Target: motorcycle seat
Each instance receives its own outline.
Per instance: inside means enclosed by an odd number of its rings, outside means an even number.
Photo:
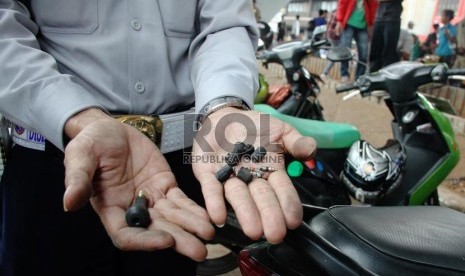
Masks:
[[[355,264],[359,266],[354,274],[381,275],[465,275],[465,214],[445,207],[431,206],[400,206],[378,207],[334,206],[313,217],[307,224],[309,232],[313,234],[313,243],[320,249],[310,246],[306,249],[312,251],[311,256],[320,256],[319,265],[326,266],[330,270],[330,274],[341,274],[338,265],[331,264],[331,260],[336,260],[336,256],[343,256],[349,261],[345,263],[346,268]],[[318,254],[313,250],[321,250]]]
[[[281,120],[291,125],[299,131],[304,136],[308,136],[314,138],[319,149],[341,149],[348,148],[356,141],[360,139],[360,133],[356,127],[349,124],[315,120],[300,118],[284,114],[281,113],[269,105],[263,104],[256,104],[254,109],[257,111],[268,114]]]

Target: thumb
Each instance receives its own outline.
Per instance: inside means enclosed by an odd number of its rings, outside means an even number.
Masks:
[[[89,153],[85,154],[86,151],[80,147],[74,147],[70,143],[66,149],[64,162],[66,170],[65,171],[65,186],[66,188],[63,199],[63,207],[65,211],[76,211],[83,207],[89,200],[92,194],[92,190],[91,183],[98,163],[96,158],[92,158],[93,154]]]
[[[67,185],[65,180],[66,189],[64,194],[63,201],[63,207],[65,211],[76,211],[80,209],[86,205],[90,198],[92,193],[91,189],[91,185],[82,182],[68,181],[73,183]]]
[[[316,151],[316,141],[312,138],[307,136],[303,136],[294,128],[286,124],[286,127],[282,137],[282,140],[285,150],[295,158],[299,160],[304,161],[311,159],[315,155]]]

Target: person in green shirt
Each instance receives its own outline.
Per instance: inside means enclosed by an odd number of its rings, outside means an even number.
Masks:
[[[337,23],[336,28],[336,33],[341,35],[342,46],[351,48],[353,38],[357,44],[358,60],[362,63],[366,64],[368,53],[368,48],[369,36],[371,36],[371,29],[373,26],[376,12],[378,5],[378,1],[374,0],[339,0],[336,18]],[[349,82],[349,77],[348,62],[341,62],[341,82]],[[358,63],[356,71],[356,78],[365,73],[366,66]]]

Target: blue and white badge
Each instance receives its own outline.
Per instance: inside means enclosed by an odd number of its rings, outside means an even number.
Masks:
[[[31,131],[20,126],[15,124],[12,133],[12,138],[14,143],[24,147],[30,148],[32,149],[44,151],[45,149],[45,137],[38,133],[33,131]]]

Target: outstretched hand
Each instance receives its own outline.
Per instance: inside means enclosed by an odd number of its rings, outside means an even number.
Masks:
[[[208,213],[215,224],[221,226],[226,222],[226,199],[234,210],[244,233],[252,239],[258,239],[264,235],[269,242],[276,243],[282,241],[288,228],[293,229],[299,226],[302,221],[303,211],[299,197],[292,183],[285,170],[284,153],[288,153],[300,160],[309,160],[313,155],[316,147],[315,142],[312,138],[303,136],[291,126],[270,116],[253,111],[244,111],[233,108],[224,108],[209,115],[206,122],[197,133],[193,148],[193,168],[195,176],[200,181]],[[225,158],[234,143],[243,141],[256,147],[261,146],[265,147],[268,152],[262,162],[256,163],[242,161],[236,167],[273,167],[278,171],[268,173],[267,178],[256,178],[248,184],[233,176],[223,183],[219,182],[215,175],[226,163]]]
[[[66,169],[65,180],[66,189],[64,197],[64,208],[68,211],[77,210],[89,201],[103,223],[114,244],[122,250],[154,250],[172,247],[180,253],[198,261],[206,258],[207,250],[199,238],[208,240],[213,237],[214,231],[206,211],[191,200],[178,188],[174,176],[162,154],[150,140],[134,128],[116,121],[99,110],[89,109],[71,118],[65,126],[65,132],[71,139],[65,150],[65,165]],[[125,220],[125,212],[132,204],[139,191],[143,191],[147,199],[151,222],[148,228],[128,227]]]

